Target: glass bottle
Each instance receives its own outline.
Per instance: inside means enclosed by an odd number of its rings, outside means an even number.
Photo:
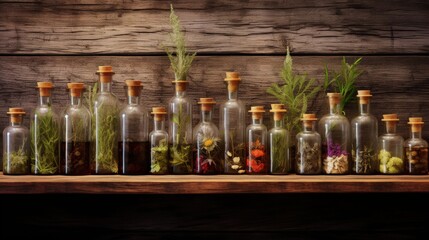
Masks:
[[[396,114],[384,114],[382,119],[386,124],[386,134],[380,136],[378,140],[378,161],[379,165],[378,167],[379,173],[384,174],[402,174],[404,171],[404,153],[403,148],[404,140],[401,136],[396,134],[396,127],[399,120]]]
[[[377,168],[377,155],[376,153],[377,149],[378,127],[377,119],[372,115],[370,113],[370,100],[372,96],[370,90],[359,90],[357,96],[359,99],[359,107],[360,115],[351,120],[352,135],[351,140],[352,138],[352,172],[355,174],[373,174]]]
[[[40,97],[38,105],[35,109],[33,114],[30,128],[31,140],[31,170],[32,174],[50,175],[59,173],[59,160],[60,138],[60,128],[58,115],[51,105],[51,90],[53,86],[51,82],[38,82],[37,84],[39,89]]]
[[[415,175],[420,174],[428,174],[428,143],[422,138],[421,134],[422,130],[423,122],[422,118],[418,117],[410,117],[408,122],[411,126],[410,138],[404,142],[404,153],[406,157],[406,164],[405,162],[406,172],[409,174]]]
[[[195,127],[193,131],[193,141],[195,146],[194,163],[194,173],[199,174],[217,174],[221,172],[220,153],[220,144],[219,131],[216,125],[212,121],[212,112],[213,106],[217,103],[211,98],[200,98],[200,102],[197,103],[201,105],[201,120]]]
[[[154,130],[150,134],[149,139],[150,137],[151,151],[151,174],[168,174],[169,167],[168,146],[168,134],[165,130],[165,116],[167,113],[165,107],[152,107],[152,113],[154,116]]]
[[[193,172],[192,163],[192,105],[186,94],[186,90],[188,81],[184,80],[176,80],[172,82],[175,84],[175,96],[169,101],[169,117],[170,123],[169,127],[170,147],[170,163],[171,173],[176,174],[189,174]]]
[[[289,150],[289,146],[290,136],[288,131],[284,127],[284,115],[287,111],[285,108],[284,104],[271,104],[271,110],[269,111],[273,113],[274,126],[269,132],[270,170],[269,172],[272,174],[288,174],[290,169],[291,164]]]
[[[322,151],[322,168],[324,173],[329,174],[347,174],[349,171],[349,145],[350,125],[348,119],[340,113],[339,109],[341,96],[340,93],[328,93],[327,95],[329,99],[330,109],[330,113],[322,117],[319,123],[318,129],[321,136],[322,142],[321,153]]]
[[[11,122],[10,126],[6,127],[3,132],[3,174],[8,175],[21,175],[30,173],[30,163],[29,138],[29,131],[26,127],[22,125],[23,117],[25,113],[23,108],[9,108],[9,112],[7,112],[11,117],[10,122]]]
[[[252,123],[247,127],[246,132],[247,145],[246,162],[246,170],[248,174],[266,174],[269,168],[268,163],[267,148],[267,129],[263,122],[263,114],[265,111],[263,106],[252,106],[250,111],[252,114]]]
[[[321,138],[320,134],[316,132],[315,127],[317,119],[315,114],[303,114],[303,131],[296,135],[297,147],[295,170],[296,174],[320,174],[322,169],[321,150]]]
[[[89,110],[82,104],[81,98],[84,87],[84,83],[68,83],[67,85],[70,90],[71,100],[71,104],[67,106],[62,115],[61,122],[62,129],[61,130],[60,166],[60,173],[67,175],[81,175],[90,174],[90,128],[87,126],[91,126],[91,118]]]
[[[118,138],[119,116],[119,102],[116,96],[111,92],[112,78],[114,74],[111,66],[99,66],[97,73],[99,77],[100,90],[95,97],[93,119],[93,131],[92,138],[93,136],[92,151],[91,172],[94,174],[114,174],[118,173]]]
[[[125,82],[127,86],[127,96],[128,104],[120,111],[120,139],[118,148],[119,156],[119,174],[148,174],[150,169],[150,144],[148,138],[148,117],[146,109],[140,104],[140,99],[141,91],[143,87],[141,81],[137,80],[126,80]]]
[[[221,136],[221,145],[223,153],[221,157],[223,164],[223,170],[225,174],[241,174],[245,173],[245,119],[245,107],[243,102],[238,99],[238,88],[241,80],[238,72],[226,72],[226,78],[224,79],[228,87],[228,100],[220,105],[220,119],[219,128]]]

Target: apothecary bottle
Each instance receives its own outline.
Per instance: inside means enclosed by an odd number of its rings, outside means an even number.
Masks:
[[[51,90],[53,86],[51,82],[37,82],[40,96],[38,105],[35,109],[32,117],[30,129],[31,137],[31,170],[32,174],[50,175],[59,173],[59,160],[60,138],[60,129],[59,118],[56,112],[51,105]]]
[[[265,111],[263,106],[252,106],[249,111],[252,115],[252,123],[247,127],[246,132],[247,145],[246,154],[246,172],[249,174],[264,174],[268,173],[269,165],[269,157],[267,153],[267,129],[263,122],[263,114]]]
[[[408,123],[411,127],[410,128],[411,132],[410,134],[410,138],[404,142],[404,152],[406,159],[406,164],[405,162],[406,169],[406,173],[414,175],[423,174],[428,174],[428,144],[422,137],[422,127],[424,123],[421,117],[410,117]]]
[[[60,160],[60,173],[67,175],[83,175],[90,174],[90,147],[91,117],[89,110],[83,105],[81,100],[84,87],[84,83],[68,83],[67,85],[70,92],[71,100],[69,105],[65,109],[61,118],[61,137]]]
[[[201,118],[200,122],[196,125],[193,131],[194,155],[194,173],[199,174],[218,174],[221,172],[220,151],[220,144],[219,131],[216,125],[212,121],[212,116],[213,108],[216,103],[213,98],[200,98],[200,100],[198,103],[201,107]]]
[[[324,174],[345,174],[349,173],[349,152],[350,130],[350,125],[348,119],[340,113],[339,109],[341,97],[340,93],[328,93],[330,112],[321,118],[318,125],[318,130],[322,140],[322,145],[321,149],[322,153],[322,169]]]
[[[22,175],[30,173],[30,162],[29,139],[29,129],[22,124],[25,113],[23,108],[9,108],[9,112],[6,113],[10,115],[10,125],[4,129],[3,134],[3,174],[8,175]]]
[[[296,174],[320,174],[322,170],[321,147],[321,138],[320,133],[316,132],[315,127],[317,119],[315,114],[303,114],[303,118],[301,119],[303,122],[303,131],[296,135],[297,148],[295,170]]]
[[[118,99],[112,92],[112,78],[114,74],[111,66],[99,66],[97,73],[99,76],[99,91],[95,98],[93,117],[92,152],[91,171],[94,174],[114,174],[118,173],[118,146],[119,112],[120,107]]]
[[[359,99],[359,110],[360,114],[351,120],[351,136],[352,144],[351,148],[352,158],[352,173],[357,174],[370,174],[374,173],[377,167],[377,157],[376,150],[377,152],[378,125],[377,120],[374,116],[370,114],[370,100],[372,96],[370,90],[359,90],[357,96]]]
[[[148,174],[150,170],[150,145],[148,137],[148,113],[144,106],[140,104],[140,97],[143,86],[140,80],[126,80],[125,83],[127,87],[127,104],[124,106],[119,115],[120,121],[119,146],[118,144],[119,160],[119,173],[132,175],[135,174]]]
[[[184,80],[176,80],[172,82],[175,84],[175,96],[169,101],[169,128],[170,146],[169,150],[170,156],[170,166],[172,174],[191,174],[193,170],[192,161],[192,105],[187,96],[186,92],[188,81]]]
[[[382,174],[400,174],[404,173],[405,168],[404,161],[404,153],[403,148],[404,140],[402,136],[396,134],[396,127],[399,120],[396,114],[384,114],[382,120],[386,125],[386,133],[380,136],[378,140],[378,172]]]
[[[152,132],[151,132],[149,136],[151,147],[151,167],[150,174],[168,174],[169,168],[169,157],[168,152],[169,154],[168,148],[169,144],[168,140],[169,140],[168,134],[165,130],[165,115],[168,113],[164,107],[152,107],[152,113],[154,117],[154,128]]]
[[[290,136],[288,131],[284,127],[284,115],[287,111],[285,108],[284,104],[271,104],[271,110],[269,111],[273,113],[273,118],[274,126],[270,130],[268,134],[269,136],[269,145],[270,169],[269,173],[274,174],[288,174],[291,164],[290,158],[289,149]]]
[[[223,153],[221,157],[223,164],[223,170],[225,174],[241,174],[245,173],[245,131],[246,127],[245,118],[245,107],[243,102],[238,99],[238,89],[241,79],[238,72],[226,72],[226,78],[224,79],[227,84],[228,94],[228,100],[220,105],[220,113],[219,126],[222,149]]]

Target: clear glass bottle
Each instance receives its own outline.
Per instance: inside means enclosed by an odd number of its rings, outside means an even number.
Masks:
[[[322,169],[321,148],[321,138],[320,134],[316,132],[315,127],[317,119],[315,114],[303,114],[303,131],[296,135],[297,147],[295,170],[296,174],[320,174]]]
[[[349,152],[350,130],[350,125],[348,119],[340,113],[339,109],[341,96],[340,93],[328,93],[327,95],[329,99],[330,109],[330,113],[322,117],[319,123],[318,129],[321,136],[322,142],[321,153],[322,151],[322,169],[325,174],[345,174],[349,173]]]
[[[51,105],[51,90],[53,86],[51,82],[38,82],[37,84],[39,89],[40,97],[38,105],[34,111],[31,122],[30,130],[31,138],[31,174],[50,175],[59,173],[59,160],[60,138],[60,129],[59,118],[56,112]]]
[[[3,132],[3,174],[8,175],[22,175],[30,173],[30,163],[29,138],[29,131],[26,127],[22,125],[23,120],[23,116],[25,113],[23,108],[9,108],[9,112],[7,112],[11,117],[10,122],[11,122],[10,126],[6,127]]]
[[[227,82],[228,90],[228,100],[220,105],[220,114],[219,127],[221,138],[221,146],[223,153],[221,157],[223,164],[223,170],[225,174],[241,174],[245,173],[245,126],[246,128],[245,119],[245,106],[243,102],[238,99],[238,88],[241,80],[238,72],[226,72],[225,82]]]
[[[271,104],[271,110],[269,111],[273,113],[274,126],[269,132],[269,140],[270,172],[272,174],[288,174],[290,170],[291,163],[290,158],[289,148],[290,136],[288,131],[284,127],[284,115],[287,111],[285,108],[284,104]]]
[[[263,106],[252,106],[250,111],[252,114],[252,123],[247,127],[246,132],[247,145],[246,158],[246,172],[249,174],[264,174],[268,173],[269,166],[269,157],[267,153],[267,129],[263,122],[263,114],[265,111]]]
[[[146,108],[140,104],[140,97],[143,86],[140,80],[126,80],[125,83],[127,86],[127,98],[128,102],[120,112],[120,137],[118,149],[119,155],[119,173],[132,175],[139,174],[148,174],[150,170],[150,144],[148,138],[148,114]]]
[[[357,174],[373,174],[377,168],[377,157],[376,150],[377,152],[378,125],[377,120],[374,116],[370,114],[370,100],[372,96],[370,90],[359,90],[357,96],[359,99],[359,108],[360,114],[351,121],[351,125],[352,131],[351,130],[352,148],[351,152],[352,154],[352,173]]]
[[[171,173],[176,174],[191,174],[193,170],[192,163],[192,105],[186,94],[186,90],[188,81],[184,80],[175,80],[175,96],[169,101],[169,119],[170,155],[170,163]]]
[[[61,118],[61,137],[60,160],[60,173],[67,175],[83,175],[90,174],[90,128],[87,126],[91,126],[91,118],[89,110],[82,104],[81,98],[84,87],[84,83],[68,83],[67,85],[70,90],[71,102],[64,111]]]
[[[400,174],[404,173],[404,153],[403,148],[404,140],[402,136],[396,134],[396,127],[399,120],[396,114],[384,114],[382,119],[386,124],[386,134],[381,135],[378,139],[378,172],[382,174]]]
[[[221,173],[220,150],[220,144],[219,131],[216,125],[212,121],[212,113],[213,107],[216,103],[213,98],[200,98],[200,102],[197,103],[201,105],[201,120],[195,127],[193,131],[193,140],[195,148],[194,159],[195,159],[194,166],[194,173],[199,174],[217,174]]]
[[[151,151],[151,174],[168,174],[169,169],[168,142],[168,134],[165,130],[165,116],[167,113],[165,107],[152,107],[152,113],[154,116],[154,130],[150,134],[149,139],[150,137]]]
[[[428,143],[422,138],[421,134],[422,130],[423,122],[422,118],[418,117],[410,117],[408,122],[411,126],[410,138],[404,142],[404,153],[406,157],[405,168],[406,166],[406,173],[414,175],[423,174],[428,174]]]
[[[118,99],[111,91],[113,71],[111,66],[99,66],[97,73],[99,76],[99,91],[95,98],[93,118],[93,127],[94,127],[92,136],[93,140],[92,147],[91,172],[94,174],[114,174],[118,173],[118,139],[119,117],[119,111],[120,107]]]

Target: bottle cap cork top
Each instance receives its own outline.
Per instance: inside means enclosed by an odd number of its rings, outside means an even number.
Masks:
[[[24,115],[25,113],[24,109],[23,108],[15,107],[13,108],[9,108],[9,112],[8,110],[7,114],[14,115]]]
[[[53,86],[52,82],[37,82],[37,88],[53,88]]]
[[[188,81],[186,80],[173,80],[172,82],[173,84],[178,83],[188,83]]]
[[[319,119],[316,118],[316,114],[303,114],[303,117],[300,119],[303,121],[315,121]]]
[[[390,122],[391,121],[399,121],[397,114],[383,114],[383,118],[382,121]]]
[[[372,97],[370,90],[359,90],[357,91],[358,93],[357,97]]]
[[[284,104],[271,104],[271,108],[270,112],[287,112],[287,111]]]
[[[341,96],[341,94],[339,93],[329,92],[331,93],[327,93],[327,96],[330,98],[340,98]]]
[[[424,124],[424,123],[421,117],[410,117],[409,120],[408,124],[415,125],[420,125]]]
[[[139,80],[125,80],[125,84],[129,87],[143,87],[143,85],[141,81]]]
[[[226,72],[226,78],[223,80],[228,81],[240,81],[241,79],[238,72]]]
[[[252,109],[247,112],[256,113],[263,113],[265,112],[264,107],[265,106],[253,106],[250,108]]]
[[[69,89],[84,89],[84,83],[80,83],[74,82],[72,83],[67,83],[68,90]]]
[[[97,73],[110,73],[114,74],[112,67],[113,66],[98,66],[98,69]]]
[[[167,114],[166,108],[164,107],[153,107],[152,110],[151,114],[156,114],[163,115]]]
[[[213,98],[200,98],[200,102],[199,100],[198,104],[216,104],[216,103]]]

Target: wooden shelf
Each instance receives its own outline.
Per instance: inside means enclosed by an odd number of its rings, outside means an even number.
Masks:
[[[199,176],[195,175],[138,176],[104,175],[97,176],[93,175],[87,176],[9,176],[0,174],[0,194],[28,194],[61,193],[108,194],[211,194],[234,193],[334,193],[407,192],[429,192],[429,175],[419,176],[357,176],[353,175],[337,176],[302,176],[296,175],[276,176],[268,175],[260,176],[242,175],[238,176],[232,175]]]

